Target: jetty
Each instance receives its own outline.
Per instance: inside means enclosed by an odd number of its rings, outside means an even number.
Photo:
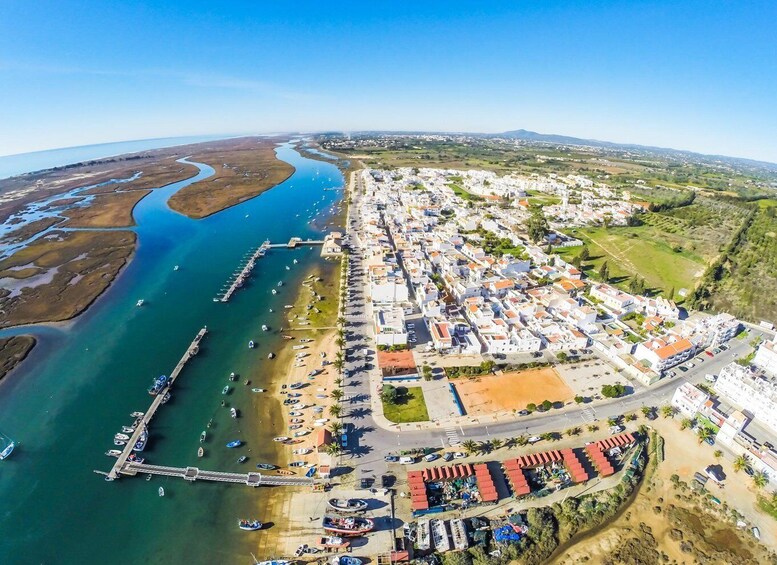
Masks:
[[[164,396],[170,390],[183,369],[187,362],[199,352],[199,347],[200,343],[207,333],[207,327],[203,327],[197,334],[169,376],[165,386],[154,398],[151,404],[142,417],[138,419],[135,430],[127,442],[112,468],[106,476],[106,480],[113,480],[119,478],[129,464],[127,460],[140,436],[147,428],[156,413],[158,409],[163,403]]]
[[[267,239],[262,245],[268,248],[295,248],[299,246],[312,245],[322,245],[326,242],[323,240],[304,239],[298,237],[293,237],[286,243],[272,243]]]
[[[126,475],[149,474],[170,477],[178,477],[191,482],[198,480],[243,484],[250,486],[312,486],[315,481],[309,478],[274,475],[268,475],[256,472],[238,473],[202,470],[196,467],[187,467],[183,468],[135,463],[130,461],[121,472]]]

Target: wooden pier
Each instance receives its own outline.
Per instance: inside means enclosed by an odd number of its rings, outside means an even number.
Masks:
[[[312,245],[323,245],[325,242],[325,240],[315,240],[309,239],[303,240],[298,237],[292,237],[288,243],[272,243],[267,239],[262,245],[268,248],[295,248],[299,246]]]
[[[136,428],[121,453],[111,470],[105,477],[109,480],[113,480],[119,478],[129,463],[127,459],[132,452],[133,448],[143,432],[148,426],[162,402],[165,395],[171,388],[183,369],[187,362],[199,352],[199,344],[207,333],[207,327],[203,327],[198,333],[187,349],[185,353],[174,368],[167,381],[165,386],[154,398],[150,406],[145,413],[136,423]]]
[[[256,472],[242,473],[237,473],[202,470],[196,467],[187,467],[183,468],[135,463],[130,462],[120,471],[126,475],[148,474],[172,477],[178,477],[191,482],[198,480],[244,484],[250,486],[312,486],[315,481],[311,478],[291,476],[269,475]]]

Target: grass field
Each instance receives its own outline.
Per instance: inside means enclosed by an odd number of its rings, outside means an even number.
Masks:
[[[607,260],[611,283],[623,286],[628,285],[628,279],[636,274],[645,279],[648,287],[655,292],[668,291],[673,288],[677,291],[682,288],[692,289],[697,278],[702,275],[706,265],[705,260],[694,253],[683,249],[676,251],[665,240],[657,238],[654,231],[650,226],[598,228],[580,228],[568,231],[570,234],[582,240],[588,248],[591,257],[583,266],[585,271],[596,279],[601,264]],[[580,246],[555,250],[566,260],[570,260],[580,253]]]
[[[428,413],[422,389],[421,387],[398,387],[399,396],[396,404],[388,404],[383,401],[384,416],[389,420],[396,423],[407,423],[425,421],[429,420]]]

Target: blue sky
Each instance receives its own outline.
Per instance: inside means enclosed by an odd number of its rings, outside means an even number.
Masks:
[[[777,161],[777,42],[774,38],[776,2],[640,2],[527,1],[503,2],[179,2],[0,1],[0,154],[110,141],[193,134],[366,129],[500,132],[517,128],[615,141],[649,144]]]

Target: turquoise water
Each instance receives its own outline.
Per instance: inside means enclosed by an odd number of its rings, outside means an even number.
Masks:
[[[238,517],[261,517],[269,491],[240,485],[190,484],[178,479],[125,478],[109,484],[92,470],[108,470],[113,460],[104,455],[121,426],[130,423],[129,412],[146,409],[151,399],[145,390],[155,376],[169,373],[203,324],[210,328],[199,355],[187,365],[176,384],[171,401],[159,411],[151,426],[151,441],[143,455],[153,463],[247,472],[257,461],[273,460],[272,419],[279,423],[277,402],[267,395],[254,394],[241,382],[247,377],[260,388],[281,376],[266,353],[279,350],[283,305],[293,301],[296,288],[308,268],[321,262],[318,249],[274,250],[258,262],[251,281],[225,305],[211,300],[248,251],[267,239],[286,242],[291,236],[316,237],[324,230],[328,212],[343,193],[322,190],[343,182],[336,165],[303,158],[288,144],[278,148],[278,156],[297,168],[292,178],[260,196],[201,221],[191,220],[167,209],[166,200],[191,179],[155,191],[138,205],[135,212],[139,245],[135,257],[110,290],[68,329],[43,328],[34,332],[40,341],[27,362],[0,386],[0,429],[22,443],[12,457],[0,465],[0,563],[250,563],[246,535],[235,527]],[[235,386],[227,402],[240,409],[242,417],[234,421],[220,405],[225,384]],[[211,417],[215,420],[205,444],[206,458],[196,458],[200,434]],[[223,444],[238,437],[248,443],[242,450],[228,450]],[[229,371],[240,373],[240,382],[228,383]],[[234,460],[243,453],[251,458],[242,467]],[[277,296],[270,294],[279,279],[285,281]],[[211,167],[201,166],[200,178],[211,174]],[[258,342],[256,350],[246,348],[249,338]],[[159,485],[165,486],[166,497],[157,495]],[[139,298],[146,300],[143,308],[134,306]],[[260,331],[264,322],[272,331]]]

